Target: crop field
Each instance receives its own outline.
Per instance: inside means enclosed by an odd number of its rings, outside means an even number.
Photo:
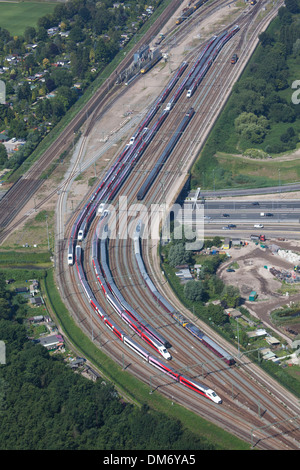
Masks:
[[[42,2],[44,3],[36,2],[0,2],[0,27],[8,30],[13,35],[22,35],[27,27],[30,26],[37,27],[37,20],[41,17],[53,11],[55,7],[56,3],[52,2]]]

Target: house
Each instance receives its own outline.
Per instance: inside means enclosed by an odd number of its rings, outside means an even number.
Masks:
[[[250,338],[260,337],[265,336],[267,336],[268,333],[267,332],[265,329],[257,329],[256,331],[248,332],[247,331],[247,336]]]
[[[26,293],[30,291],[29,290],[28,287],[19,287],[15,289],[15,293],[18,294]]]
[[[233,238],[232,241],[232,246],[241,246],[242,244],[241,239],[237,238]]]
[[[277,360],[277,356],[268,348],[263,348],[265,349],[261,349],[260,351],[262,355],[264,360],[270,360],[274,362],[274,360]]]
[[[31,303],[35,306],[42,306],[40,305],[44,304],[44,302],[42,298],[40,297],[33,297],[35,298],[31,298]]]
[[[175,272],[175,275],[179,278],[181,283],[185,283],[188,281],[193,279],[193,277],[190,272],[188,265],[184,265],[182,266],[176,266],[176,269],[179,269],[179,271]]]
[[[51,351],[52,350],[58,349],[58,348],[63,346],[64,344],[64,340],[62,336],[60,335],[53,335],[41,338],[40,338],[38,342],[46,348],[46,349]]]
[[[271,346],[275,346],[279,344],[280,344],[280,342],[277,338],[269,336],[269,337],[266,338],[267,343]]]
[[[49,28],[47,31],[47,34],[50,36],[52,36],[58,33],[59,32],[59,28],[57,27],[51,27],[53,28]]]
[[[31,323],[39,323],[44,321],[44,317],[43,315],[39,315],[37,316],[31,317],[27,320]]]
[[[224,311],[224,313],[231,317],[235,319],[241,317],[242,315],[240,311],[236,309],[232,308],[226,308]]]
[[[33,282],[30,286],[30,292],[31,296],[34,296],[37,292],[38,294],[38,284],[37,282]]]

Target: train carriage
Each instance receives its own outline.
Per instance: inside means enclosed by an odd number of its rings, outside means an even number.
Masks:
[[[210,349],[225,362],[229,365],[234,365],[235,361],[233,357],[210,338],[206,335],[203,335],[201,340],[204,345]]]
[[[214,402],[218,404],[221,404],[222,402],[221,398],[211,389],[210,388],[182,375],[180,375],[179,380],[179,382],[194,391],[208,398]]]

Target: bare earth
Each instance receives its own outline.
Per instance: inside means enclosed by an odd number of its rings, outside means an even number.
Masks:
[[[240,10],[233,3],[230,8],[227,6],[222,8],[213,15],[205,23],[199,22],[198,30],[191,32],[181,44],[164,51],[169,57],[167,62],[162,61],[152,70],[134,84],[123,97],[113,104],[104,117],[98,120],[86,143],[86,149],[82,162],[90,161],[90,166],[82,175],[81,179],[73,183],[68,195],[65,218],[65,224],[75,209],[81,202],[90,189],[88,182],[90,178],[95,176],[100,177],[119,152],[129,140],[143,116],[171,78],[170,72],[175,71],[179,65],[185,59],[187,52],[221,29],[225,18],[230,14],[231,20]],[[230,249],[231,259],[221,267],[219,274],[225,282],[238,286],[243,296],[247,299],[252,289],[258,292],[258,300],[254,303],[246,302],[246,307],[268,325],[270,311],[280,305],[292,300],[300,300],[300,289],[298,294],[288,298],[275,293],[281,285],[264,266],[291,269],[292,265],[269,251],[251,244],[240,249]],[[43,186],[38,194],[27,205],[20,216],[28,213],[27,227],[21,227],[3,245],[10,246],[19,245],[32,240],[30,225],[34,224],[34,218],[36,214],[34,210],[35,205],[54,189],[58,187],[67,169],[67,163],[64,163]],[[55,211],[57,199],[57,193],[49,201],[45,203],[42,209],[48,211]],[[227,265],[236,260],[240,267],[233,273],[226,273]],[[280,197],[290,199],[299,198],[299,193],[282,193]],[[35,243],[45,243],[46,231],[44,227]],[[165,34],[169,31],[175,20],[173,16],[161,32]],[[294,249],[300,252],[300,244],[296,241],[291,243]],[[50,238],[54,238],[54,220],[53,216]],[[273,195],[261,196],[274,199]],[[182,3],[181,9],[189,2]],[[248,199],[258,199],[254,196]],[[283,247],[289,245],[282,243]]]
[[[296,291],[294,294],[286,295],[287,288],[281,295],[278,291],[282,285],[281,281],[277,280],[271,273],[269,269],[273,267],[279,270],[283,269],[293,272],[294,264],[279,256],[277,253],[273,254],[269,249],[264,249],[250,241],[249,245],[239,248],[232,247],[228,251],[231,257],[219,268],[218,274],[226,284],[234,285],[240,289],[241,296],[245,299],[245,306],[253,315],[262,320],[265,325],[271,327],[276,330],[270,320],[270,315],[271,311],[283,305],[300,302],[300,284],[292,284]],[[291,250],[298,253],[300,252],[300,241],[288,241],[268,240],[266,244],[275,244],[286,250]],[[234,262],[238,262],[238,268],[235,268],[235,272],[226,272],[226,269]],[[251,291],[256,291],[258,295],[257,300],[254,302],[248,300]],[[284,336],[289,342],[294,338],[290,335],[287,336],[286,331],[277,329],[277,332]],[[300,334],[300,324],[293,324],[292,329],[296,331]]]

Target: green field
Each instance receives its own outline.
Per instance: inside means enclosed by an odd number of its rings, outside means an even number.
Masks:
[[[24,32],[27,26],[37,27],[37,20],[41,17],[53,11],[55,7],[56,3],[51,2],[47,3],[29,2],[14,3],[10,2],[0,2],[0,27],[8,30],[11,35],[22,35]]]

